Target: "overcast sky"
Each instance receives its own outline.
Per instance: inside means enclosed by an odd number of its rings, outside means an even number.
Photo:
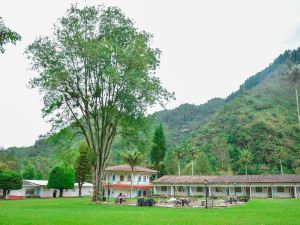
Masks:
[[[46,1],[34,0],[19,1],[15,0],[1,0],[0,7],[0,14],[7,26],[16,31],[22,36],[22,41],[15,46],[7,45],[5,54],[0,55],[0,146],[27,146],[33,144],[39,135],[49,131],[50,127],[41,116],[42,101],[40,96],[36,90],[30,90],[26,86],[30,78],[37,74],[29,69],[29,62],[23,54],[26,47],[38,37],[51,34],[52,25],[59,17],[63,16],[72,3],[79,3],[80,6],[100,4],[118,6],[124,11],[126,15],[134,20],[138,28],[148,31],[154,35],[153,45],[162,50],[161,64],[157,74],[168,89],[176,93],[176,100],[168,104],[166,108],[173,108],[183,103],[201,104],[214,97],[225,97],[237,89],[245,79],[266,67],[284,50],[297,48],[300,44],[300,1],[283,0],[279,1],[252,1],[212,1],[186,0],[178,1],[156,0],[93,1],[50,0]],[[149,112],[154,112],[160,108],[149,109]]]

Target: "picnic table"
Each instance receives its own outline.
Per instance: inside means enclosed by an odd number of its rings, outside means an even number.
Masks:
[[[175,206],[180,206],[178,205],[184,206],[189,204],[189,199],[187,198],[180,198],[180,199],[175,201]]]
[[[126,199],[126,197],[124,196],[117,196],[115,200],[116,205],[118,202],[120,204],[125,203]]]

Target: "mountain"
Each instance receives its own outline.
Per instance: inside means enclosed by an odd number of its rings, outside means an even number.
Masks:
[[[293,86],[287,83],[282,80],[282,73],[284,69],[284,64],[287,60],[298,64],[300,59],[300,49],[292,51],[287,51],[276,59],[271,65],[261,72],[250,78],[241,86],[240,90],[234,93],[227,98],[227,103],[203,126],[197,131],[191,134],[188,139],[188,143],[202,149],[207,156],[215,173],[227,171],[229,173],[244,173],[244,167],[239,161],[239,155],[242,149],[247,149],[252,153],[253,159],[248,172],[253,173],[279,173],[279,161],[275,150],[280,147],[286,149],[287,155],[283,161],[284,171],[287,173],[294,173],[297,169],[299,165],[300,153],[300,132],[298,127],[295,92]]]
[[[181,142],[186,136],[192,132],[197,130],[207,122],[211,117],[217,111],[225,104],[225,100],[220,98],[215,98],[208,101],[207,103],[199,105],[189,104],[183,104],[176,108],[171,110],[164,110],[153,114],[152,117],[155,123],[161,123],[164,125],[167,141],[168,139],[168,145],[172,146]]]
[[[113,146],[110,164],[120,163],[119,151],[137,144],[146,154],[151,147],[153,130],[158,123],[163,123],[169,148],[177,144],[184,142],[202,149],[201,160],[201,165],[205,165],[205,168],[200,168],[201,173],[220,173],[226,171],[226,173],[245,173],[238,159],[241,149],[249,149],[253,156],[253,162],[249,169],[249,173],[277,173],[279,169],[278,160],[275,155],[275,149],[281,146],[288,150],[288,154],[283,164],[285,172],[292,173],[299,167],[300,135],[297,128],[296,105],[293,89],[281,80],[278,72],[286,61],[300,63],[300,49],[286,51],[277,58],[268,67],[247,79],[236,92],[234,92],[225,99],[215,98],[202,105],[184,104],[174,109],[160,111],[150,116],[150,126],[147,134],[129,139],[118,138]],[[49,169],[56,163],[61,162],[73,163],[76,157],[78,144],[83,138],[70,128],[66,128],[48,137],[41,137],[33,146],[17,148],[13,147],[0,151],[0,168],[2,160],[10,163],[15,170],[21,170],[27,161],[31,161],[37,169],[43,171],[45,177]],[[174,173],[176,166],[170,150],[166,158],[167,171]],[[181,161],[185,171],[189,171],[191,159],[188,155]]]

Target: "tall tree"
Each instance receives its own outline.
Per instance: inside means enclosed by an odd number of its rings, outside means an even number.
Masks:
[[[191,158],[191,165],[192,167],[191,171],[192,169],[191,173],[192,171],[192,176],[194,176],[194,161],[196,160],[200,153],[199,149],[195,148],[197,147],[191,146],[188,149],[188,153]]]
[[[0,171],[0,189],[4,190],[3,191],[3,194],[2,198],[6,198],[7,192],[11,190],[17,190],[22,188],[22,176],[19,174],[15,172],[11,171]]]
[[[150,47],[151,35],[144,31],[140,32],[134,26],[133,22],[124,15],[119,8],[111,7],[107,8],[101,7],[84,7],[82,10],[73,5],[67,12],[67,16],[60,19],[54,30],[54,35],[50,37],[41,37],[28,47],[27,52],[28,56],[32,61],[32,68],[38,71],[40,75],[31,81],[31,87],[40,89],[44,99],[44,116],[52,116],[53,128],[67,126],[72,123],[77,126],[84,136],[92,153],[93,165],[93,202],[101,199],[101,188],[105,169],[113,141],[118,134],[130,134],[135,131],[136,126],[141,126],[140,122],[148,108],[157,103],[163,104],[164,101],[173,98],[172,94],[162,87],[160,80],[155,75],[155,71],[159,63],[160,51]]]
[[[74,188],[75,178],[75,172],[73,168],[69,166],[64,165],[60,165],[53,168],[50,173],[49,176],[47,187],[48,188],[50,188],[59,189],[60,193],[59,192],[59,197],[63,197],[63,189],[72,189]]]
[[[246,176],[248,174],[247,167],[251,162],[252,160],[252,154],[249,150],[245,149],[240,152],[239,162],[244,165],[245,171]]]
[[[81,191],[83,183],[86,182],[88,177],[91,173],[91,163],[88,145],[84,142],[81,142],[79,146],[79,155],[77,159],[76,160],[75,166],[76,180],[78,184],[79,190],[79,196],[81,196]]]
[[[131,170],[131,182],[130,199],[132,196],[132,189],[133,175],[134,167],[138,165],[140,165],[139,164],[143,158],[142,154],[138,151],[135,150],[131,151],[128,150],[128,151],[123,152],[121,155],[122,160],[127,164],[130,166]]]
[[[286,63],[286,67],[284,67],[284,71],[282,73],[283,77],[283,81],[284,80],[291,84],[293,87],[295,92],[296,102],[297,113],[298,119],[298,123],[299,129],[300,131],[300,113],[299,98],[298,91],[297,87],[300,81],[300,65],[298,64],[296,65],[289,61]]]
[[[21,36],[17,33],[14,31],[13,31],[7,27],[5,25],[3,21],[2,17],[0,17],[0,53],[4,53],[5,52],[4,45],[8,43],[16,44],[17,41],[21,40]]]
[[[181,173],[181,160],[182,160],[184,156],[184,152],[182,148],[178,146],[177,146],[173,149],[172,153],[173,155],[177,160],[178,170],[178,174],[180,177]]]
[[[163,162],[167,148],[166,145],[166,141],[162,124],[159,124],[158,128],[157,126],[154,133],[153,144],[150,154],[151,164],[152,164],[154,169],[158,171],[159,171],[159,175],[164,175],[165,173]]]
[[[286,158],[287,154],[286,148],[285,150],[283,147],[277,147],[275,150],[275,154],[276,158],[278,158],[279,159],[280,167],[281,174],[283,174],[283,169],[282,164],[284,163],[282,163],[285,158]]]

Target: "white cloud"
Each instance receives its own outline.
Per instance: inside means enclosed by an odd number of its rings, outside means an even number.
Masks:
[[[179,1],[161,1],[157,0],[147,1],[135,0],[119,1],[108,0],[104,1],[80,1],[79,5],[101,4],[118,6],[131,18],[136,22],[136,26],[154,34],[153,45],[160,48],[162,52],[161,65],[157,73],[166,87],[176,93],[177,100],[168,104],[167,108],[172,108],[186,102],[200,104],[214,97],[225,97],[233,91],[237,89],[244,80],[267,66],[276,57],[286,49],[292,49],[300,46],[300,24],[299,1],[202,1],[191,0]],[[29,64],[23,53],[27,45],[34,41],[37,36],[50,34],[53,23],[64,14],[71,4],[77,1],[64,1],[60,0],[50,1],[29,0],[25,1],[10,0],[1,3],[0,14],[7,25],[21,34],[24,39],[15,46],[8,46],[5,54],[0,56],[0,146],[12,146],[31,145],[39,135],[47,132],[51,127],[41,117],[42,102],[38,92],[26,88],[29,78],[37,74],[32,71],[28,70]],[[149,111],[159,110],[159,106]]]

